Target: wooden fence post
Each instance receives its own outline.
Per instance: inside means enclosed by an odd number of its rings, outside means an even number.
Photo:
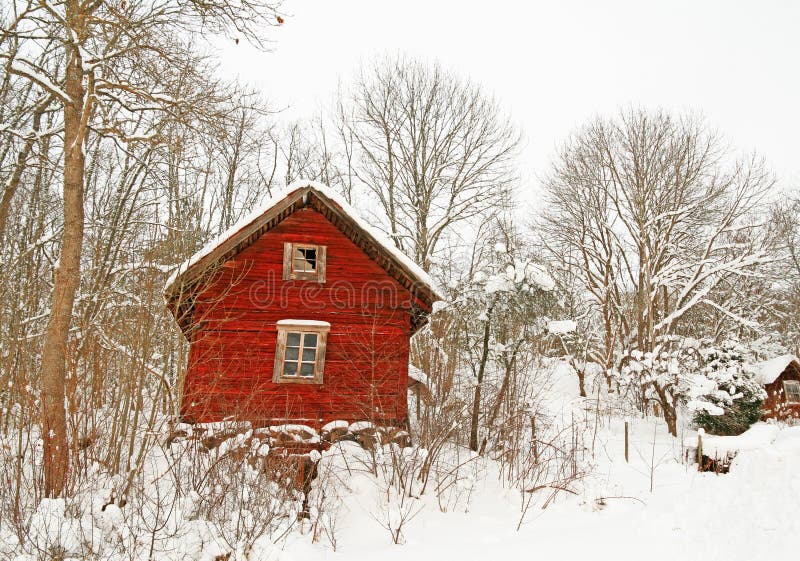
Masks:
[[[703,444],[702,439],[704,432],[704,428],[698,428],[697,434],[698,438],[697,447],[697,453],[698,471],[703,471]]]
[[[629,421],[625,419],[624,428],[624,446],[625,460],[627,464],[629,461]]]

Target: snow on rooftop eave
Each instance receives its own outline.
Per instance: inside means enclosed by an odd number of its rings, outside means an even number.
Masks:
[[[339,194],[323,183],[306,180],[299,180],[292,183],[265,201],[227,230],[208,243],[175,269],[165,284],[164,292],[167,296],[181,277],[233,237],[256,222],[274,207],[302,190],[313,191],[337,206],[368,236],[385,251],[392,256],[406,273],[428,289],[433,300],[443,300],[442,294],[433,280],[421,267],[401,251],[381,232],[366,222],[352,206]]]
[[[364,233],[373,238],[374,242],[390,254],[409,275],[417,280],[429,290],[434,300],[444,300],[436,284],[429,274],[414,261],[404,253],[382,232],[364,220],[355,208],[350,205],[341,195],[322,183],[311,181],[298,182],[307,185],[341,208],[345,215],[351,218]]]
[[[165,283],[164,293],[168,294],[181,276],[214,252],[218,248],[238,233],[252,224],[271,209],[282,201],[288,198],[301,188],[293,183],[267,199],[225,231],[208,242],[199,250],[179,265],[173,272]]]
[[[757,380],[760,384],[765,385],[773,383],[784,371],[792,362],[798,362],[798,357],[792,354],[786,354],[774,358],[754,365],[757,375]]]
[[[297,326],[320,327],[330,327],[330,323],[326,321],[317,320],[301,319],[285,319],[277,321],[276,325],[281,326]]]
[[[412,364],[409,364],[408,371],[408,378],[429,387],[429,379],[427,374]]]

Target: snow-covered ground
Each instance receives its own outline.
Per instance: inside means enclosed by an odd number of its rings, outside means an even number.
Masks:
[[[632,421],[629,463],[625,463],[622,420],[600,431],[596,440],[595,471],[584,481],[580,495],[560,494],[549,508],[531,507],[518,531],[521,514],[521,493],[503,487],[490,463],[483,463],[486,479],[475,479],[470,502],[453,512],[442,512],[433,496],[419,499],[418,513],[404,528],[405,543],[394,545],[379,519],[382,499],[374,479],[362,473],[351,478],[337,522],[336,551],[326,542],[312,544],[308,535],[295,534],[273,558],[288,561],[328,559],[368,560],[413,559],[420,561],[445,559],[522,558],[560,559],[669,560],[677,559],[728,560],[750,560],[770,557],[790,559],[798,553],[797,535],[800,530],[800,427],[777,428],[764,425],[771,436],[760,445],[742,450],[735,459],[729,474],[698,473],[695,464],[681,463],[681,441],[670,437],[658,419]],[[685,433],[686,442],[695,440],[695,433]]]
[[[624,416],[610,413],[610,401],[576,398],[575,381],[564,368],[557,369],[546,405],[552,416],[574,421],[583,432],[575,435],[579,476],[568,481],[556,495],[550,487],[527,493],[510,484],[496,461],[450,444],[439,455],[438,476],[432,476],[424,492],[419,481],[406,485],[411,494],[398,492],[400,476],[415,478],[427,456],[420,448],[379,447],[373,454],[353,442],[340,442],[323,454],[309,500],[310,518],[296,521],[300,503],[273,483],[257,487],[258,472],[241,463],[214,473],[215,484],[198,483],[192,457],[213,467],[240,444],[253,448],[255,457],[264,445],[240,435],[201,455],[187,454],[181,441],[153,451],[149,471],[126,506],[110,505],[110,483],[98,475],[96,488],[65,510],[62,502],[44,501],[29,521],[27,543],[19,544],[6,516],[0,522],[0,558],[18,561],[48,559],[46,552],[55,543],[65,546],[68,559],[187,561],[216,561],[233,551],[232,559],[252,561],[390,560],[507,559],[719,560],[792,559],[797,555],[800,530],[800,428],[760,423],[740,437],[703,437],[705,453],[712,455],[736,452],[729,474],[699,473],[693,458],[698,433],[684,428],[677,439],[670,436],[662,419],[630,417],[629,462],[624,457]],[[265,511],[284,513],[269,520],[261,539],[253,536]],[[178,500],[159,505],[153,498],[178,496]],[[152,542],[152,527],[163,525]],[[88,542],[93,554],[81,554]]]
[[[323,539],[314,544],[307,534],[295,533],[272,558],[284,561],[407,559],[422,561],[445,559],[516,559],[529,558],[571,560],[602,559],[625,560],[748,560],[771,558],[793,559],[800,551],[797,540],[800,530],[800,428],[759,423],[739,437],[703,436],[705,454],[723,456],[727,451],[737,452],[729,474],[700,473],[694,460],[697,432],[683,428],[677,439],[670,436],[662,418],[629,418],[629,462],[624,457],[624,417],[598,416],[596,437],[591,417],[583,441],[585,462],[590,468],[589,475],[575,485],[578,494],[560,493],[545,509],[541,508],[550,491],[539,491],[534,503],[523,513],[523,498],[530,496],[503,484],[496,462],[478,458],[471,467],[474,477],[466,476],[457,505],[445,512],[431,492],[416,500],[414,517],[403,526],[403,542],[396,546],[382,523],[386,502],[385,491],[372,476],[361,472],[344,479],[347,485],[336,521],[336,551]],[[589,400],[576,399],[575,382],[566,369],[558,369],[550,393],[550,409],[564,416],[570,411],[591,410]],[[333,450],[325,456],[342,454]]]

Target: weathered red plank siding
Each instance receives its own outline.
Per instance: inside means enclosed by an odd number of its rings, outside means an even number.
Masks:
[[[317,211],[306,207],[293,214],[225,264],[202,289],[194,307],[193,322],[197,327],[193,335],[181,411],[186,420],[206,422],[232,417],[264,423],[277,419],[322,423],[337,419],[371,419],[393,423],[403,423],[407,416],[406,388],[411,318],[410,312],[411,294]],[[323,385],[275,384],[271,381],[277,335],[276,322],[282,319],[308,319],[328,321],[331,325],[327,345]],[[324,285],[311,281],[282,281],[283,242],[303,242],[327,246],[327,281]]]
[[[787,402],[783,390],[783,380],[796,380],[800,381],[800,374],[790,364],[784,371],[775,381],[764,386],[768,396],[762,405],[762,409],[765,418],[782,420],[793,419],[800,419],[800,404]]]

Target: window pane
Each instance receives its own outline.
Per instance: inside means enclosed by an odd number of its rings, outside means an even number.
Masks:
[[[312,377],[314,374],[314,363],[301,363],[301,370],[300,375],[304,377]]]
[[[295,247],[292,258],[293,268],[295,271],[304,272],[312,272],[316,271],[316,258],[317,252],[316,248],[311,248]]]
[[[283,376],[297,376],[297,362],[284,362]]]
[[[302,360],[305,362],[314,362],[315,360],[316,350],[312,348],[311,349],[305,348],[304,348],[302,356]]]
[[[317,346],[317,334],[313,333],[306,333],[304,336],[304,348],[312,348]]]
[[[299,354],[299,348],[295,347],[287,347],[286,350],[285,359],[289,361],[294,360],[292,361],[297,361]],[[305,357],[305,351],[304,354]]]
[[[796,381],[786,380],[784,383],[784,389],[787,401],[794,402],[800,402],[800,382]]]
[[[287,347],[299,347],[300,345],[301,334],[296,332],[291,332],[287,334],[287,341],[286,343]]]

